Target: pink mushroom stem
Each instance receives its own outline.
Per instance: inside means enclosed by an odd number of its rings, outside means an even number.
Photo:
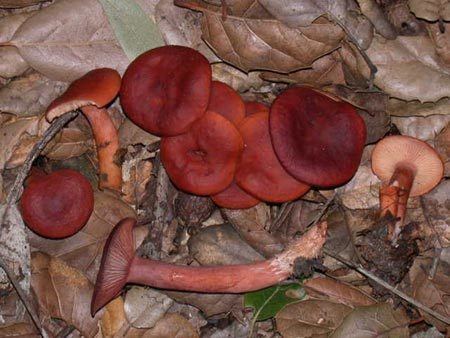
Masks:
[[[301,237],[288,246],[286,250],[271,259],[248,264],[217,266],[187,266],[171,264],[149,259],[144,259],[135,255],[134,248],[132,230],[136,222],[134,219],[128,218],[121,221],[114,229],[106,243],[91,305],[91,311],[93,315],[102,307],[118,295],[125,284],[129,283],[146,285],[158,288],[165,289],[212,293],[239,293],[257,290],[273,285],[286,279],[292,274],[295,259],[299,257],[306,259],[317,257],[326,239],[326,221],[316,225],[309,230]]]

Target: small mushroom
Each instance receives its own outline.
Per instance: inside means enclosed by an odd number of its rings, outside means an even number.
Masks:
[[[255,101],[245,101],[246,116],[261,112],[265,112],[269,113],[271,111],[270,110],[265,104]]]
[[[301,237],[288,246],[283,252],[270,259],[249,264],[218,266],[188,266],[176,265],[150,259],[144,259],[136,256],[132,230],[136,223],[136,219],[126,218],[119,222],[111,233],[105,245],[100,268],[94,290],[91,306],[91,314],[93,315],[101,308],[118,295],[124,286],[129,283],[145,285],[163,289],[215,293],[241,293],[261,289],[283,281],[291,275],[295,259],[301,257],[305,259],[317,258],[326,239],[327,226],[325,222],[316,225],[310,229]]]
[[[206,111],[210,96],[211,81],[212,71],[208,61],[202,54],[191,48],[180,46],[163,46],[146,52],[137,57],[128,67],[123,77],[120,93],[120,101],[126,115],[137,125],[148,132],[160,136],[174,136],[187,132],[193,122],[202,117]]]
[[[273,202],[284,202],[296,199],[306,193],[311,187],[297,180],[289,174],[281,165],[274,152],[271,142],[269,131],[269,114],[263,112],[247,116],[240,125],[239,130],[244,141],[244,150],[240,160],[237,165],[235,177],[236,184],[248,193],[264,201]]]
[[[217,113],[208,111],[199,120],[192,124],[191,129],[184,134],[176,136],[163,138],[160,145],[161,160],[172,182],[180,189],[196,195],[212,195],[224,190],[232,182],[237,162],[243,148],[242,138],[235,126],[224,117]]]
[[[395,244],[403,226],[407,207],[407,203],[409,196],[419,196],[428,192],[436,186],[443,177],[444,165],[437,152],[425,142],[412,137],[406,136],[397,135],[386,137],[377,143],[372,152],[372,169],[374,173],[381,181],[382,185],[380,189],[380,202],[381,216],[389,212],[398,219],[393,226],[389,226],[388,239]]]
[[[47,175],[43,175],[41,171],[38,175],[34,175],[25,188],[20,201],[20,210],[23,218],[28,227],[39,235],[47,238],[58,239],[67,237],[72,235],[79,231],[87,222],[93,210],[94,202],[93,190],[88,180],[81,174],[76,171],[69,169],[62,169]]]
[[[247,193],[238,186],[234,180],[233,181],[230,186],[229,186],[223,191],[211,196],[211,198],[215,204],[222,208],[235,209],[245,209],[250,208],[257,205],[260,201],[260,200]]]
[[[355,173],[359,166],[366,137],[366,128],[363,120],[357,113],[353,106],[309,87],[293,87],[286,90],[277,97],[271,106],[270,117],[270,131],[274,149],[276,154],[284,168],[295,178],[308,184],[324,188],[339,186],[350,180]]]
[[[91,126],[97,148],[99,168],[99,185],[100,189],[110,189],[120,191],[122,182],[121,167],[118,163],[117,153],[119,149],[119,142],[117,130],[108,114],[107,110],[103,108],[111,102],[117,95],[120,88],[121,79],[119,74],[115,70],[107,68],[102,68],[90,71],[82,77],[72,83],[64,94],[52,102],[47,109],[46,113],[46,117],[49,122],[67,112],[81,108],[84,115],[88,120]]]
[[[223,116],[233,123],[236,127],[244,119],[245,115],[245,106],[239,94],[232,88],[226,84],[222,82],[218,81],[212,81],[210,98],[207,110],[216,112]]]

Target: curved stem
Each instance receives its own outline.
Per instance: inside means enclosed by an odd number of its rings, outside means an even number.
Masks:
[[[108,188],[114,190],[121,191],[122,179],[121,166],[117,163],[119,162],[117,156],[119,148],[119,144],[118,133],[106,109],[102,108],[101,109],[91,105],[80,108],[88,120],[91,126],[96,144],[98,156],[99,170],[99,188],[102,189]]]

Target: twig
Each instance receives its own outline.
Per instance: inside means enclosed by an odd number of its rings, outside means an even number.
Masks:
[[[339,261],[362,274],[368,278],[374,281],[388,290],[406,301],[411,304],[450,326],[450,318],[446,317],[439,313],[426,306],[420,302],[409,296],[396,288],[370,272],[362,267],[353,263],[349,261],[337,254],[335,254],[326,249],[323,249],[324,253],[329,256]]]
[[[65,114],[54,121],[51,125],[45,132],[40,141],[32,148],[19,172],[13,185],[7,197],[3,214],[1,216],[1,224],[0,231],[4,227],[5,219],[12,205],[16,203],[21,195],[23,184],[34,161],[49,142],[68,122],[78,115],[78,111],[74,111]],[[29,301],[27,296],[20,286],[14,274],[5,262],[1,256],[0,259],[0,266],[5,272],[30,316],[34,324],[41,334],[43,335],[42,328],[40,324],[38,315],[34,308]]]

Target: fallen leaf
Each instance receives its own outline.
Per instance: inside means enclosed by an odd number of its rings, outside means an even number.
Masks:
[[[61,132],[57,134],[47,146],[41,154],[44,155],[48,158],[54,160],[64,160],[72,157],[76,157],[80,156],[93,147],[93,143],[90,135],[78,128],[74,127],[65,127]]]
[[[444,32],[441,32],[438,22],[434,24],[428,24],[427,29],[428,33],[432,40],[435,46],[436,52],[443,61],[448,65],[450,65],[450,24],[444,24]]]
[[[43,326],[53,318],[58,318],[64,320],[68,325],[72,325],[85,336],[90,337],[94,336],[98,330],[98,322],[101,312],[92,318],[90,314],[90,304],[93,291],[93,286],[85,276],[77,270],[69,266],[61,260],[39,252],[32,253],[32,270],[31,285],[39,310],[39,315]]]
[[[18,51],[16,47],[10,46],[7,46],[0,48],[0,76],[6,78],[10,78],[22,75],[29,67],[25,60],[21,56]]]
[[[26,323],[18,323],[14,324],[0,327],[0,336],[4,338],[37,338],[41,337],[41,335],[37,333],[35,328],[32,324]]]
[[[443,130],[450,121],[450,115],[430,115],[432,116],[421,117],[423,116],[418,117],[414,116],[410,117],[392,117],[392,123],[395,124],[401,133],[401,134],[410,136],[426,141],[433,141],[438,134]]]
[[[153,22],[136,2],[132,0],[99,0],[109,20],[109,22],[114,31],[116,37],[125,53],[128,57],[130,61],[134,60],[137,56],[148,50],[158,47],[163,46],[164,42],[162,38],[157,25]]]
[[[160,138],[143,130],[128,119],[125,120],[119,129],[119,141],[121,149],[126,149],[130,145],[134,145],[141,144],[145,146],[151,146],[159,142]]]
[[[124,306],[124,302],[122,297],[117,297],[108,303],[104,308],[103,316],[100,321],[101,337],[115,337],[123,327],[128,325],[125,315]],[[121,337],[118,334],[117,337]]]
[[[135,212],[126,204],[112,194],[104,192],[96,192],[94,195],[94,210],[87,224],[77,233],[69,238],[58,240],[52,240],[41,237],[29,231],[29,240],[33,250],[42,251],[54,257],[62,260],[71,266],[83,272],[91,282],[95,282],[96,277],[100,263],[102,253],[104,244],[112,228],[122,219],[126,217],[135,217]]]
[[[350,313],[352,309],[346,305],[323,300],[310,299],[285,306],[276,316],[276,325],[278,330],[284,338],[303,338],[317,336],[326,336],[339,326],[346,315]]]
[[[145,332],[142,338],[162,338],[160,337],[175,338],[179,337],[188,338],[199,338],[198,334],[189,321],[182,316],[178,314],[171,313],[166,315],[156,323],[155,327]]]
[[[442,18],[443,20],[450,21],[450,1],[446,0],[425,0],[427,1],[419,0],[409,0],[408,4],[410,9],[415,15],[416,17],[430,21],[436,21]]]
[[[344,34],[339,27],[325,19],[320,19],[307,27],[295,28],[290,28],[276,20],[270,19],[260,19],[228,15],[224,22],[221,12],[210,8],[201,3],[182,1],[176,3],[203,12],[202,25],[203,37],[221,59],[230,63],[240,69],[246,71],[262,69],[280,72],[288,72],[309,67],[318,58],[338,48]]]
[[[408,328],[409,320],[407,316],[403,312],[394,310],[391,304],[385,303],[378,303],[380,304],[362,307],[358,307],[345,317],[344,321],[334,331],[329,337],[337,338],[354,336],[355,337],[394,337],[398,338],[405,337],[410,337]]]
[[[290,27],[302,27],[311,25],[318,17],[326,16],[331,20],[337,23],[347,31],[361,48],[365,49],[370,45],[373,35],[373,31],[371,23],[363,16],[358,14],[355,4],[346,0],[341,0],[335,1],[329,0],[320,2],[308,0],[299,1],[293,0],[285,0],[273,2],[269,0],[259,0],[260,3],[275,17]]]
[[[435,147],[444,163],[444,176],[449,177],[450,177],[450,122],[445,128],[435,139]]]
[[[375,36],[367,52],[367,54],[378,70],[375,76],[374,84],[391,96],[405,100],[418,100],[421,102],[434,102],[444,97],[450,96],[450,68],[447,68],[439,58],[433,46],[431,39],[425,36],[399,36],[394,40],[386,40],[380,37]],[[368,75],[366,66],[361,63],[361,67],[365,69],[366,77]]]
[[[25,21],[17,30],[11,39],[10,44],[17,47],[21,55],[30,66],[51,79],[70,82],[80,77],[90,70],[95,68],[108,67],[116,69],[122,73],[128,64],[129,60],[119,45],[110,26],[99,2],[95,0],[63,0],[58,1],[43,9]]]
[[[237,91],[240,92],[244,92],[252,88],[257,89],[261,87],[264,83],[260,76],[260,72],[253,72],[245,73],[238,69],[226,63],[221,62],[219,63],[215,63],[211,65],[212,69],[212,75],[214,80],[223,82],[227,84]]]
[[[359,6],[362,14],[372,23],[376,31],[382,36],[388,39],[395,39],[397,35],[395,28],[392,24],[388,19],[385,13],[380,5],[373,0],[356,0]]]
[[[448,108],[450,104],[450,98],[443,98],[435,102],[422,103],[417,100],[407,102],[402,100],[392,98],[388,100],[387,111],[391,116],[418,116],[441,115],[446,115],[450,113]]]
[[[244,296],[244,307],[248,307],[253,308],[255,321],[262,321],[273,317],[285,306],[294,302],[297,302],[306,296],[304,290],[299,284],[290,284],[286,285],[278,285],[254,292],[246,293]]]
[[[134,328],[153,328],[158,320],[164,317],[168,310],[172,305],[174,303],[172,299],[165,295],[157,291],[143,287],[132,287],[127,293],[125,298],[124,309],[127,320]]]
[[[41,3],[45,2],[47,0],[0,0],[0,8],[18,8],[30,6]]]
[[[4,43],[9,41],[12,37],[16,31],[24,21],[28,19],[32,15],[36,12],[27,12],[25,13],[21,13],[8,15],[0,18],[0,43]],[[15,0],[11,0],[11,2],[16,2]]]
[[[260,203],[253,208],[239,210],[227,209],[221,209],[224,217],[227,221],[231,223],[233,227],[249,245],[250,245],[265,256],[270,257],[283,250],[283,246],[280,241],[268,232],[267,228],[270,224],[270,210],[269,206],[263,203]]]
[[[66,83],[51,80],[38,73],[34,72],[11,81],[6,85],[0,89],[0,112],[10,113],[20,117],[40,115],[54,99],[56,99],[67,87]]]
[[[351,307],[374,305],[376,302],[374,299],[359,289],[349,284],[345,283],[326,277],[319,277],[306,280],[303,285],[309,295],[313,297],[324,296],[332,301],[344,304]]]

